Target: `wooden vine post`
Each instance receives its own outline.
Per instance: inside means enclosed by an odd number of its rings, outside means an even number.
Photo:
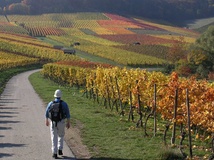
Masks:
[[[89,93],[89,99],[92,99],[93,95],[92,97],[93,93],[93,80],[91,80],[91,87]]]
[[[177,104],[178,100],[178,89],[176,89],[175,92],[175,97],[174,108],[173,123],[172,136],[171,140],[171,144],[175,144],[175,140],[176,128],[176,122],[177,112],[177,108],[178,102]]]
[[[133,109],[132,102],[132,98],[131,85],[129,87],[129,91],[130,103],[130,107],[128,120],[129,122],[131,118],[133,122],[134,120]]]
[[[212,148],[212,152],[214,155],[214,134],[213,132],[211,144]]]
[[[185,158],[185,153],[183,151],[183,147],[182,149],[183,142],[185,138],[186,134],[185,130],[182,129],[181,134],[180,144],[179,147],[180,151]]]
[[[136,81],[137,87],[137,93],[138,107],[138,113],[140,117],[136,125],[136,127],[139,127],[139,124],[142,128],[143,124],[142,120],[143,118],[143,114],[141,108],[141,103],[139,89],[138,80]]]
[[[189,100],[189,96],[188,89],[186,89],[186,99],[187,113],[187,119],[188,131],[189,145],[190,158],[192,158],[192,144],[191,133],[190,118],[190,109]]]
[[[112,101],[112,105],[111,110],[113,110],[114,104],[117,112],[118,112],[118,107],[116,102],[118,101],[115,99],[115,91],[113,85],[112,86],[111,84],[112,95],[113,93],[112,98],[113,96]],[[113,80],[111,76],[110,77],[110,83],[112,84],[113,82]]]
[[[169,123],[165,125],[164,136],[163,135],[164,144],[167,145],[166,140],[167,131],[169,130],[170,124]]]
[[[121,97],[119,88],[118,81],[117,77],[115,75],[115,81],[118,94],[119,103],[121,111],[120,115],[121,114],[123,117],[124,115],[124,110],[123,109]]]
[[[157,125],[156,114],[156,96],[157,98],[156,91],[157,93],[156,88],[156,84],[154,84],[154,108],[153,113],[154,111],[153,115],[154,113],[154,136],[156,136],[157,129]]]
[[[110,95],[109,86],[107,85],[107,81],[106,84],[106,91],[107,95],[108,103],[109,108],[111,109],[111,100]]]

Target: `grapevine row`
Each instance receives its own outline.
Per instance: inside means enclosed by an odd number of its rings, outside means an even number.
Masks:
[[[37,58],[32,58],[24,56],[19,55],[6,52],[0,51],[0,71],[10,68],[21,66],[25,66],[27,65],[39,63],[39,59]]]
[[[140,97],[141,103],[145,106],[149,106],[152,111],[154,104],[154,85],[157,85],[157,113],[159,113],[163,119],[173,123],[173,113],[175,94],[175,90],[178,89],[178,115],[175,121],[179,124],[186,124],[186,117],[187,113],[186,108],[186,96],[185,92],[188,88],[189,93],[191,116],[191,126],[196,126],[210,133],[214,133],[214,121],[213,117],[214,111],[214,87],[210,85],[206,80],[198,81],[193,76],[190,80],[178,77],[177,73],[172,73],[169,77],[159,72],[148,72],[144,70],[133,69],[133,70],[122,69],[117,67],[109,69],[99,67],[93,70],[88,68],[72,67],[53,64],[48,64],[44,66],[42,73],[49,78],[53,78],[58,81],[70,84],[71,86],[75,85],[85,85],[88,92],[93,92],[93,95],[114,101],[120,101],[124,104],[132,104],[135,108],[139,109],[138,95]],[[124,108],[125,107],[120,107],[122,113]],[[130,102],[130,91],[132,99]],[[112,107],[113,101],[110,107]]]
[[[65,55],[62,50],[59,50],[47,47],[35,45],[13,41],[4,39],[0,39],[0,49],[6,51],[14,53],[17,53],[33,57],[36,57],[42,59],[57,61],[62,60],[76,60],[81,59],[77,57],[72,55]]]
[[[71,41],[68,36],[66,37],[51,36],[51,38],[60,42],[66,43],[66,45],[70,45],[75,42],[81,42],[81,45],[74,47],[79,50],[95,55],[112,60],[120,64],[129,65],[136,65],[134,66],[141,65],[149,65],[147,66],[156,65],[162,65],[166,63],[167,62],[163,59],[157,58],[152,56],[141,54],[137,54],[139,53],[129,51],[114,47],[111,45],[122,45],[118,43],[113,44],[115,43],[106,40],[102,40],[99,42],[95,42],[95,38],[92,37],[94,36],[72,36],[72,37]]]

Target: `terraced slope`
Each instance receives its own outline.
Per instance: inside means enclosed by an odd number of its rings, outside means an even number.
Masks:
[[[129,18],[118,15],[107,13],[78,13],[68,14],[62,13],[60,14],[46,14],[33,16],[25,15],[9,15],[5,17],[0,17],[0,31],[5,32],[23,34],[27,34],[34,37],[43,37],[51,39],[61,44],[65,47],[71,47],[89,54],[103,57],[124,65],[135,66],[159,66],[165,64],[168,59],[167,58],[168,49],[182,36],[187,44],[194,43],[195,40],[200,34],[192,30],[153,23],[139,18]],[[74,45],[77,42],[82,45]]]

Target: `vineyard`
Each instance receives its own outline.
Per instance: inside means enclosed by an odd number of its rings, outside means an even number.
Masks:
[[[0,48],[1,50],[13,53],[24,55],[30,57],[34,57],[39,58],[42,60],[54,61],[63,60],[76,60],[81,59],[75,56],[69,55],[65,55],[62,50],[55,49],[51,46],[41,42],[33,38],[28,36],[26,37],[19,37],[19,35],[14,35],[6,34],[4,37],[2,32],[2,35],[0,37],[0,44],[1,44]]]
[[[76,13],[70,14],[62,13],[60,14],[47,14],[30,16],[26,15],[11,15],[1,16],[0,23],[0,31],[11,33],[26,34],[35,37],[44,37],[48,39],[51,39],[59,43],[64,45],[64,47],[68,47],[76,49],[77,51],[81,51],[115,61],[116,63],[124,65],[145,67],[143,66],[153,66],[158,67],[164,65],[168,60],[166,55],[171,45],[182,36],[187,44],[192,44],[199,35],[198,33],[191,30],[158,24],[135,18],[128,18],[117,15],[106,13]],[[80,43],[82,45],[72,45],[76,42]]]
[[[55,49],[53,45],[46,43],[36,38],[52,40],[68,48],[83,52],[89,54],[105,58],[127,66],[149,66],[163,66],[167,61],[167,53],[171,45],[182,36],[186,44],[193,44],[199,34],[191,30],[157,24],[134,18],[126,18],[121,16],[105,13],[76,13],[74,14],[48,14],[33,16],[14,15],[0,16],[0,71],[15,67],[24,66],[40,63],[45,65],[43,65],[42,75],[62,85],[73,87],[77,87],[86,97],[111,110],[116,110],[120,116],[136,123],[135,127],[129,129],[143,128],[144,132],[144,136],[149,136],[147,130],[154,130],[154,136],[161,131],[165,144],[170,143],[166,139],[166,134],[171,131],[172,135],[171,144],[179,148],[184,158],[189,146],[190,150],[189,156],[192,157],[191,149],[192,149],[191,139],[205,146],[193,144],[194,148],[204,153],[203,158],[206,159],[210,154],[214,153],[214,120],[213,116],[214,110],[214,85],[205,80],[197,80],[194,76],[188,79],[180,77],[174,72],[169,75],[165,75],[160,72],[151,72],[141,69],[133,69],[121,68],[101,63],[90,62],[75,55],[66,54],[60,49]],[[160,118],[166,124],[161,128],[157,127]],[[154,129],[147,125],[149,120],[154,121]],[[189,141],[183,145],[184,137],[189,137]],[[180,134],[174,132],[179,129]],[[181,142],[176,144],[175,139]]]
[[[185,157],[183,150],[188,150],[188,146],[201,150],[201,146],[191,145],[192,141],[189,141],[190,144],[182,145],[185,137],[191,137],[195,143],[196,141],[207,142],[211,142],[208,148],[204,146],[203,149],[207,154],[214,151],[214,136],[213,138],[214,126],[213,116],[214,108],[213,104],[214,98],[214,85],[204,80],[200,81],[193,77],[187,79],[179,77],[175,72],[168,76],[167,76],[160,72],[149,72],[145,70],[129,69],[114,67],[108,68],[98,67],[94,69],[88,66],[81,66],[74,63],[72,68],[70,64],[63,63],[47,64],[43,67],[42,73],[45,77],[54,81],[62,85],[76,86],[81,89],[85,88],[82,92],[88,98],[111,110],[116,110],[120,116],[125,117],[130,121],[136,122],[136,127],[144,127],[144,136],[149,136],[147,131],[152,129],[155,136],[161,127],[157,127],[158,123],[156,118],[159,117],[165,121],[165,130],[161,132],[166,138],[166,134],[170,129],[173,134],[171,144],[175,145],[175,139],[177,139],[181,142],[179,148]],[[154,119],[154,128],[147,127],[148,119]],[[179,130],[180,133],[175,134],[175,130]],[[169,143],[165,137],[164,139],[165,143]],[[189,157],[193,157],[191,151]],[[179,125],[181,129],[177,129]],[[207,155],[203,157],[206,159]],[[134,129],[135,127],[129,128]]]
[[[185,94],[187,88],[189,91],[189,100],[191,104],[191,111],[194,116],[191,120],[194,126],[201,127],[210,133],[214,132],[213,128],[214,122],[211,118],[213,113],[214,90],[213,85],[206,81],[198,81],[193,77],[189,79],[179,78],[177,74],[173,72],[169,77],[160,72],[148,72],[144,70],[135,70],[122,69],[117,67],[109,68],[98,67],[95,69],[89,69],[91,66],[77,66],[77,63],[72,65],[77,67],[71,67],[65,63],[58,63],[56,64],[48,64],[44,65],[42,73],[43,75],[56,81],[61,84],[65,83],[71,86],[85,86],[87,92],[92,92],[97,98],[102,97],[107,100],[111,100],[111,103],[120,101],[124,104],[131,104],[139,109],[139,103],[138,98],[140,98],[142,103],[146,106],[151,107],[150,109],[153,110],[154,104],[154,87],[156,84],[157,96],[157,111],[161,114],[163,119],[168,120],[172,122],[173,117],[172,116],[174,103],[175,91],[178,90],[178,106],[179,118],[176,120],[178,124],[186,124],[185,115],[187,115],[185,107],[186,105]],[[120,106],[120,110],[124,107]],[[113,107],[111,104],[109,108]]]
[[[1,51],[0,52],[0,71],[5,70],[9,68],[17,67],[21,66],[25,66],[27,65],[39,63],[39,59],[37,58],[30,58],[28,57],[15,54],[8,53]]]

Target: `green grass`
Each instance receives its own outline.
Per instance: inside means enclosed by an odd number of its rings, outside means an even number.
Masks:
[[[143,128],[135,128],[136,122],[139,117],[135,116],[135,122],[131,122],[127,121],[127,115],[121,117],[115,110],[111,111],[87,98],[75,88],[66,88],[57,84],[52,81],[42,78],[44,77],[38,72],[31,75],[29,78],[35,89],[42,99],[47,103],[51,100],[53,100],[54,91],[59,88],[63,91],[63,98],[69,105],[71,113],[72,119],[71,121],[74,126],[78,124],[77,120],[83,124],[83,129],[80,131],[83,138],[83,142],[87,145],[92,155],[92,160],[101,160],[105,159],[112,160],[151,160],[149,159],[158,160],[166,160],[183,159],[177,147],[170,147],[171,131],[167,131],[167,139],[168,149],[163,143],[163,126],[165,122],[158,120],[158,129],[157,136],[153,138],[153,120],[151,119],[148,124],[147,132],[149,136],[145,138]],[[1,93],[4,88],[5,84],[12,76],[30,69],[39,68],[39,66],[31,66],[31,68],[27,67],[15,68],[10,69],[0,72]],[[201,157],[210,155],[210,152],[205,152],[205,147],[209,148],[210,144],[208,141],[204,142],[196,141],[193,136],[192,144],[200,147],[193,149],[193,154]],[[187,145],[188,143],[186,136],[184,143],[184,152],[188,155],[189,153]],[[176,144],[179,144],[179,139],[176,137]],[[175,135],[179,134],[178,130]]]
[[[59,88],[63,91],[63,98],[69,105],[71,113],[72,119],[71,121],[73,126],[78,125],[77,120],[83,124],[83,128],[81,132],[84,144],[86,144],[90,150],[93,160],[138,160],[166,160],[183,159],[177,147],[170,147],[171,131],[167,131],[167,141],[168,147],[163,145],[163,126],[165,122],[158,120],[158,129],[157,136],[153,138],[153,120],[151,119],[148,124],[148,132],[149,136],[145,138],[143,128],[135,128],[136,122],[132,122],[127,121],[127,115],[121,117],[115,110],[111,111],[87,98],[75,88],[66,88],[57,84],[52,81],[42,78],[44,77],[38,72],[28,77],[33,85],[35,90],[46,103],[53,99],[54,91]],[[14,68],[2,71],[0,73],[1,94],[7,81],[13,76],[19,73],[32,69],[42,67],[37,65],[35,66]],[[205,148],[210,148],[210,142],[208,141],[203,142],[195,140],[193,135],[192,145],[199,146],[193,149],[193,154],[202,157],[206,154],[207,158],[210,154],[210,151],[205,151]],[[188,155],[189,153],[187,145],[188,143],[186,136],[184,143],[184,152]],[[176,137],[176,144],[179,144],[179,139]],[[140,117],[135,116],[135,121]],[[178,130],[175,135],[179,134]]]
[[[64,44],[51,39],[46,37],[37,37],[38,40],[39,38],[39,40],[52,45],[54,46],[55,45],[64,46]]]
[[[43,66],[39,65],[30,65],[28,66],[20,67],[12,68],[4,70],[0,70],[0,94],[2,93],[5,87],[5,85],[10,78],[19,73],[33,69],[41,68]]]
[[[162,137],[163,136],[162,131],[158,133],[156,137],[153,137],[153,132],[151,128],[152,124],[153,125],[151,121],[148,125],[151,129],[148,130],[149,136],[147,137],[144,136],[143,128],[135,128],[136,122],[135,123],[127,121],[127,115],[121,118],[115,110],[111,111],[87,98],[75,88],[67,88],[60,86],[52,81],[43,78],[41,74],[38,72],[33,74],[29,78],[36,91],[46,103],[53,99],[54,91],[58,88],[62,90],[63,94],[62,99],[66,101],[69,105],[72,119],[72,125],[76,125],[76,120],[78,120],[82,123],[84,127],[81,131],[83,139],[84,144],[88,146],[93,157],[93,159],[107,159],[111,160],[115,159],[134,160],[148,160],[152,159],[154,160],[167,159],[167,157],[171,155],[175,157],[180,157],[177,159],[181,159],[177,149],[171,150],[166,149],[163,144]]]
[[[94,62],[109,64],[114,66],[125,67],[125,65],[119,64],[114,61],[98,56],[87,53],[79,50],[75,49],[76,51],[76,55],[80,57],[89,61]],[[67,48],[72,48],[73,50],[73,48],[69,46],[65,46],[64,44],[55,40],[45,37],[39,37],[37,38],[44,42],[50,44],[54,46],[55,45],[63,46]],[[127,68],[129,68],[128,66]]]

